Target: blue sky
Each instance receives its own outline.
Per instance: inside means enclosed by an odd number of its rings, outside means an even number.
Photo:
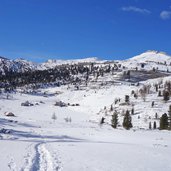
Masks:
[[[39,62],[45,61],[49,58],[63,59],[80,58],[95,56],[104,59],[123,59],[128,58],[148,50],[155,50],[164,51],[171,55],[171,0],[0,0],[0,52],[0,56],[4,56],[11,59],[18,58],[23,58],[34,61]]]

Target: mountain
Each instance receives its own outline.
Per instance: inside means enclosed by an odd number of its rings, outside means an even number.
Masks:
[[[171,56],[163,52],[153,51],[148,51],[146,52],[141,54],[133,57],[127,60],[122,61],[122,65],[126,67],[126,68],[133,69],[137,68],[138,69],[152,70],[155,69],[162,71],[164,71],[171,70]]]
[[[89,57],[91,58],[77,59],[65,60],[61,60],[49,59],[48,61],[41,64],[40,63],[41,68],[47,68],[45,69],[50,68],[56,67],[56,66],[65,64],[66,66],[66,64],[73,65],[71,64],[85,63],[89,63],[101,61],[96,57]]]
[[[85,170],[93,170],[142,171],[146,170],[153,171],[171,171],[170,157],[171,151],[171,131],[171,122],[166,119],[168,114],[170,120],[171,108],[171,73],[165,70],[170,69],[169,56],[160,52],[146,52],[135,57],[122,61],[100,61],[95,58],[91,58],[79,60],[51,60],[42,64],[36,64],[22,59],[12,60],[0,58],[1,68],[4,72],[7,71],[22,72],[29,70],[34,72],[20,73],[18,74],[10,72],[3,76],[0,74],[0,147],[1,170],[7,171],[16,170],[39,170],[43,171],[62,170],[76,171]],[[165,116],[165,125],[161,123],[163,116]],[[158,68],[154,70],[153,67]]]
[[[38,70],[43,70],[55,68],[56,66],[63,65],[70,65],[82,63],[109,63],[114,63],[115,61],[100,60],[96,57],[92,57],[88,58],[80,59],[62,60],[50,59],[46,62],[40,63],[41,64],[33,63],[33,62],[22,59],[9,60],[9,59],[2,57],[0,57],[0,73],[4,74],[8,72],[18,72],[16,73],[22,72]],[[156,69],[162,71],[166,71],[171,70],[171,56],[170,56],[163,52],[153,51],[148,51],[146,52],[141,54],[133,57],[129,59],[121,61],[116,61],[119,63],[124,67],[130,69],[136,69],[134,68],[140,69],[151,70],[155,68]],[[142,68],[142,64],[144,65]]]
[[[27,71],[34,70],[38,69],[38,64],[36,64],[32,62],[22,59],[9,60],[9,59],[1,57],[0,60],[0,72],[3,76],[4,75],[8,72],[13,72],[20,73],[20,72],[22,73]]]
[[[166,63],[171,62],[171,56],[168,55],[164,52],[152,51],[148,51],[146,52],[141,54],[137,56],[132,57],[130,60],[134,60],[140,62],[157,62],[161,63],[159,62],[163,63],[168,62]]]
[[[0,56],[0,60],[6,59],[7,61],[7,58]]]

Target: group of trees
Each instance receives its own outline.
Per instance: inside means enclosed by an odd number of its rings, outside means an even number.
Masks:
[[[127,110],[124,116],[122,125],[123,125],[124,128],[128,130],[133,127],[132,122],[132,118],[129,111]],[[117,111],[115,111],[112,116],[111,125],[113,128],[117,128],[119,122],[118,121],[118,115]]]
[[[113,73],[113,72],[118,70],[118,66],[115,63],[112,67],[109,63],[103,66],[97,66],[93,63],[78,63],[80,64],[68,65],[60,65],[53,68],[41,70],[29,70],[22,72],[16,72],[9,70],[5,70],[5,74],[0,74],[0,88],[4,88],[6,87],[10,88],[14,88],[30,84],[39,84],[41,83],[46,84],[58,82],[63,82],[63,84],[72,83],[78,83],[82,80],[86,83],[89,79],[90,74],[96,78],[97,78],[104,75],[104,73]]]
[[[171,130],[171,106],[170,104],[168,114],[164,113],[160,118],[160,122],[159,129],[162,130]],[[128,130],[133,127],[132,122],[131,114],[130,113],[128,109],[124,115],[122,126],[126,129]],[[115,110],[112,116],[111,122],[111,126],[114,128],[118,128],[117,127],[119,123],[118,118],[118,112]],[[157,129],[157,125],[155,120],[153,123],[153,126],[151,122],[149,122],[149,129]],[[155,119],[158,119],[158,115],[156,112],[155,117]]]
[[[157,128],[156,121],[154,121],[153,124],[153,129],[156,129]],[[149,129],[152,129],[152,124],[153,123],[149,122]]]

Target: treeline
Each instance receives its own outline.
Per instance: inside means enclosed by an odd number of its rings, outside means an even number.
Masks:
[[[90,74],[97,78],[104,75],[104,73],[114,72],[115,71],[119,69],[115,63],[113,67],[109,64],[102,66],[95,66],[94,63],[90,63],[92,64],[63,65],[58,66],[52,69],[40,70],[30,71],[32,70],[27,71],[23,73],[19,73],[11,71],[6,72],[4,75],[0,74],[0,88],[14,88],[30,84],[45,83],[54,83],[60,81],[62,81],[65,85],[65,83],[69,83],[80,82],[82,78],[84,81],[88,81],[89,79]]]

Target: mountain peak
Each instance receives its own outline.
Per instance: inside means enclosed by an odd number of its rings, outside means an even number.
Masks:
[[[164,63],[166,61],[171,61],[171,56],[167,54],[164,52],[156,51],[152,50],[148,50],[150,51],[147,51],[139,55],[135,56],[129,59],[131,60],[135,60],[141,62],[153,61],[154,62],[162,62]]]
[[[0,56],[0,59],[6,60],[10,60],[4,57]]]

